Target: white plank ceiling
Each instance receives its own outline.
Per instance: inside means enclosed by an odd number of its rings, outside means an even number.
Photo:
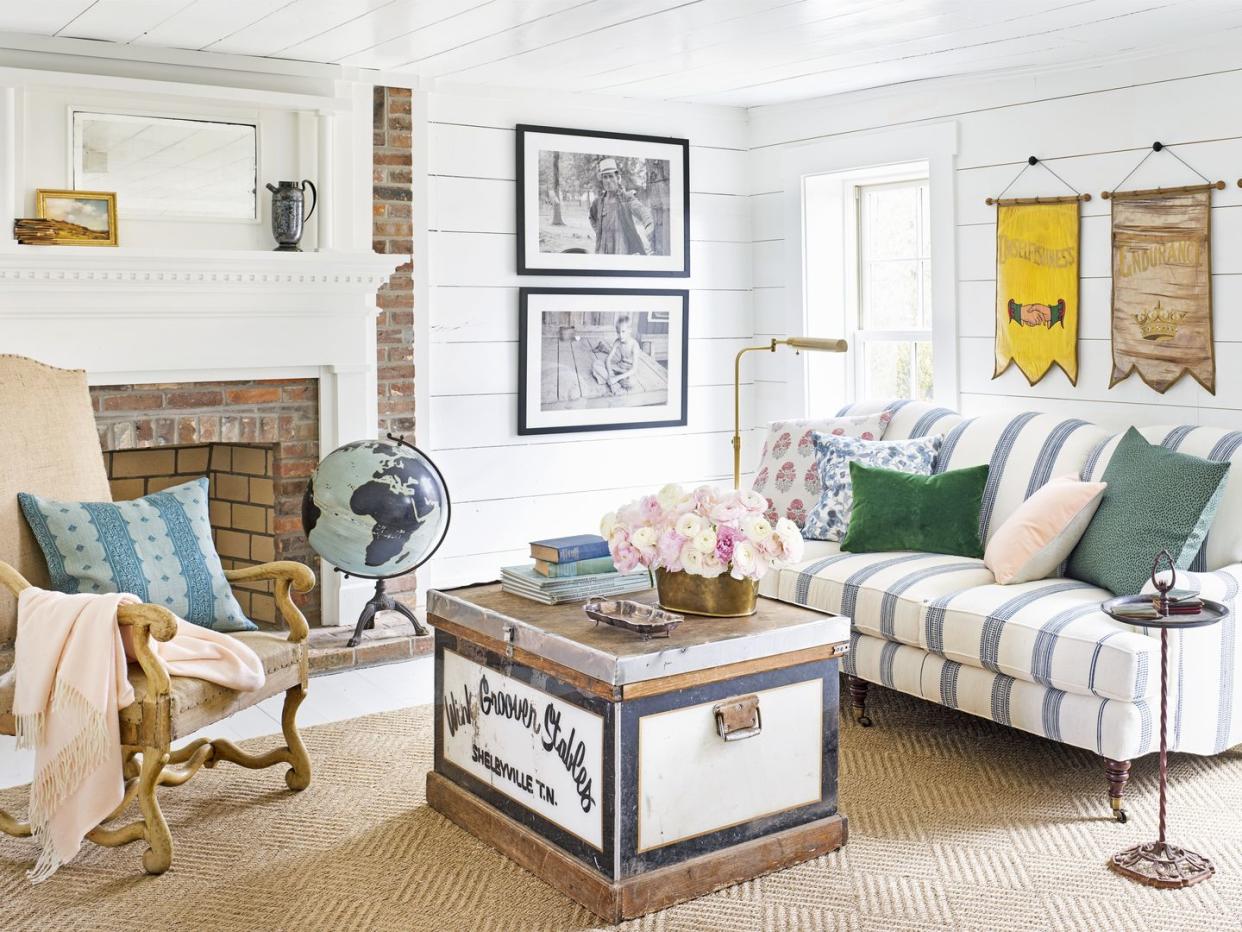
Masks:
[[[1242,28],[1241,0],[25,0],[0,3],[0,31],[339,64],[474,84],[551,89],[746,106],[781,102],[932,77],[978,73],[1023,66],[1081,64],[1116,56],[1151,54],[1188,47]]]

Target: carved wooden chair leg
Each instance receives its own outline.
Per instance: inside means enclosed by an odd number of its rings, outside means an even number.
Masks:
[[[286,775],[286,782],[291,790],[298,791],[306,789],[311,781],[311,761],[297,728],[296,719],[297,712],[306,695],[306,687],[299,685],[287,690],[282,713],[282,729],[290,755],[290,768]]]
[[[0,809],[0,831],[8,835],[21,838],[30,837],[32,833],[29,823],[25,822],[20,822],[15,818],[11,816],[4,810]]]
[[[139,748],[123,748],[123,779],[130,780],[139,776],[140,772],[140,763],[136,758],[139,753]]]
[[[868,727],[872,726],[872,721],[866,713],[866,701],[870,684],[866,680],[853,676],[848,676],[847,680],[849,687],[852,708],[855,720],[863,727]]]
[[[169,758],[168,748],[143,747],[138,790],[138,800],[144,823],[144,836],[149,846],[143,857],[143,867],[148,874],[158,875],[167,871],[171,864],[173,849],[171,834],[161,810],[156,796],[164,768]]]
[[[1118,761],[1105,758],[1105,772],[1109,785],[1109,794],[1112,811],[1115,819],[1122,824],[1127,822],[1127,815],[1123,801],[1123,792],[1129,777],[1131,761]]]

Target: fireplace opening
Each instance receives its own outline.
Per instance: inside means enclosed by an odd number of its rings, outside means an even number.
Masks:
[[[211,524],[218,552],[226,569],[279,560],[295,560],[319,568],[302,531],[300,519],[301,502],[308,478],[318,460],[318,383],[314,378],[244,382],[210,382],[92,387],[99,434],[114,500],[134,499],[203,476],[209,480]],[[239,601],[250,619],[263,626],[277,623],[271,582],[234,585]],[[320,595],[318,589],[294,597],[312,626],[321,625]]]
[[[105,452],[105,461],[114,500],[130,500],[205,476],[209,483],[209,515],[215,544],[224,568],[232,569],[276,560],[274,454],[273,446],[217,443]],[[235,584],[235,594],[247,616],[258,624],[273,625],[277,622],[271,582]]]

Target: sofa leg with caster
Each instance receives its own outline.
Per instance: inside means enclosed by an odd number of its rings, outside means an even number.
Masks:
[[[1127,814],[1124,807],[1123,796],[1124,789],[1129,777],[1131,761],[1118,761],[1105,758],[1105,772],[1109,785],[1109,794],[1112,811],[1115,819],[1122,824],[1127,823]]]
[[[860,678],[848,675],[847,680],[849,688],[852,708],[855,720],[861,727],[871,727],[872,721],[866,713],[866,700],[870,683]]]

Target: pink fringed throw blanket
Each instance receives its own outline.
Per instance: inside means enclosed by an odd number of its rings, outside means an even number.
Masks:
[[[19,595],[15,652],[13,709],[19,746],[35,749],[35,774],[31,789],[29,816],[34,837],[43,850],[29,878],[36,883],[47,879],[76,855],[86,834],[112,814],[124,796],[118,712],[136,700],[127,676],[127,662],[133,659],[129,630],[116,624],[118,606],[140,602],[130,594],[66,594],[29,587]],[[193,676],[239,691],[257,690],[265,680],[260,658],[240,640],[179,620],[176,637],[169,642],[149,641],[154,654],[172,676]]]

